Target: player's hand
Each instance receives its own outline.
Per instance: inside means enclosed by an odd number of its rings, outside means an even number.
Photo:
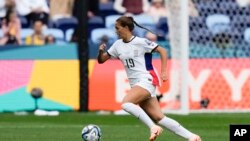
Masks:
[[[106,45],[107,44],[103,43],[99,46],[99,51],[105,51],[106,47]]]
[[[166,82],[168,78],[167,79],[167,75],[164,71],[164,73],[161,73],[161,80],[164,82]]]

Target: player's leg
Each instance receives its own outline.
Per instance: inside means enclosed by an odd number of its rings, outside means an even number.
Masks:
[[[188,130],[186,129],[182,126],[176,121],[172,119],[167,117],[162,113],[157,99],[155,98],[157,97],[152,97],[150,98],[145,100],[140,103],[140,105],[144,110],[151,118],[152,119],[157,123],[168,129],[178,135],[189,140],[190,141],[201,141],[200,137],[194,134]]]
[[[145,112],[142,108],[136,105],[137,104],[141,103],[141,101],[145,101],[144,100],[149,98],[150,96],[149,92],[143,88],[139,86],[134,86],[128,93],[124,98],[122,104],[122,108],[129,113],[133,115],[147,125],[151,130],[150,141],[154,141],[156,138],[162,131],[161,127],[160,127],[156,125],[155,124]]]

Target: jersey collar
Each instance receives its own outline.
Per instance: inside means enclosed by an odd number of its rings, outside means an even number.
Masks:
[[[129,41],[125,41],[123,40],[124,43],[128,43],[132,41],[136,36],[132,36],[130,40]]]

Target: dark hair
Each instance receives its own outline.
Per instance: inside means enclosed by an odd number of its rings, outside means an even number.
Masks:
[[[5,15],[6,24],[8,25],[10,21],[10,16],[12,13],[16,13],[15,12],[13,9],[9,8],[8,10],[7,8],[6,17]]]
[[[36,22],[41,22],[42,24],[43,25],[44,25],[43,21],[38,19],[33,21],[32,22],[32,26],[33,28]]]
[[[129,30],[132,31],[134,30],[134,25],[138,26],[138,27],[146,30],[154,34],[156,34],[150,30],[149,29],[142,26],[136,22],[133,18],[134,17],[128,16],[122,16],[115,21],[120,23],[122,27],[128,26]]]

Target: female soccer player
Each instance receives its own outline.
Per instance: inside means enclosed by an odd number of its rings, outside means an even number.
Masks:
[[[155,90],[159,82],[151,62],[152,60],[152,52],[158,52],[161,57],[161,72],[160,77],[163,82],[167,80],[166,68],[167,62],[167,57],[166,50],[162,47],[144,38],[137,37],[132,34],[135,25],[139,27],[148,30],[136,23],[132,17],[122,16],[116,20],[115,26],[116,32],[120,39],[115,42],[109,49],[108,51],[105,51],[106,45],[102,44],[99,46],[98,63],[102,64],[103,63],[112,57],[112,58],[116,58],[121,60],[125,68],[129,82],[131,86],[131,89],[124,98],[122,102],[122,108],[126,111],[134,116],[139,119],[149,127],[151,133],[149,139],[150,141],[154,141],[156,138],[162,132],[162,128],[156,124],[156,123],[168,129],[178,135],[190,141],[202,141],[198,135],[192,133],[183,127],[176,121],[172,119],[167,117],[162,113],[158,102],[156,96]]]

